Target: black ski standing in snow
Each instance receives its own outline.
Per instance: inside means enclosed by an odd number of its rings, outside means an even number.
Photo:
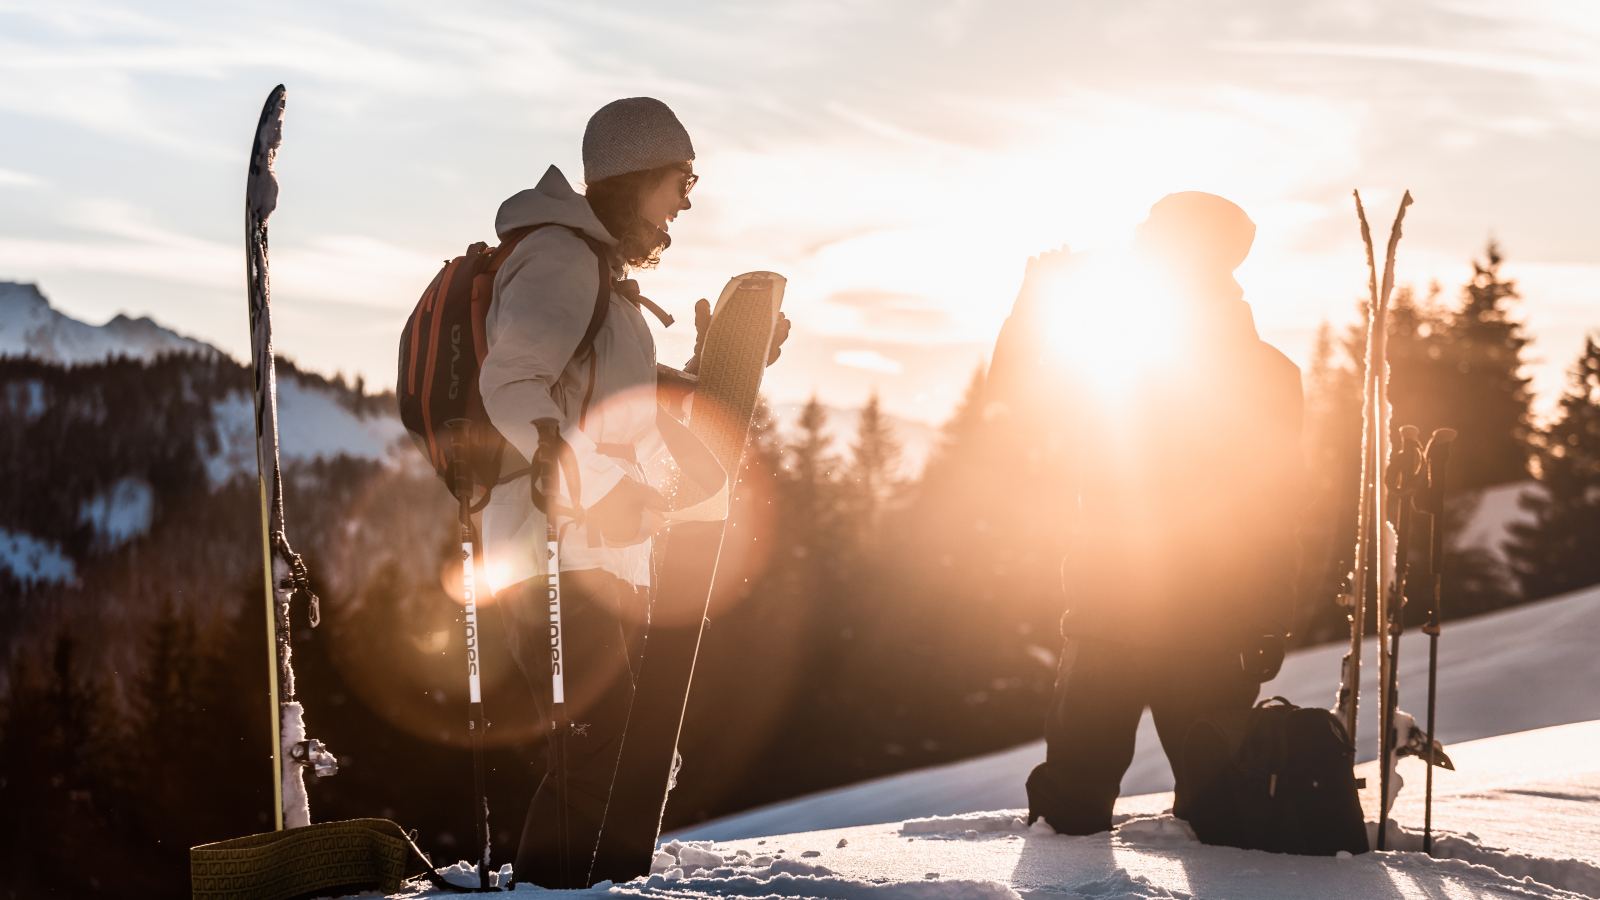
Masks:
[[[314,628],[320,620],[318,601],[310,588],[308,575],[300,556],[292,551],[285,534],[281,474],[278,451],[275,370],[271,328],[267,220],[276,207],[279,189],[272,166],[281,141],[286,92],[281,84],[268,95],[255,133],[247,183],[246,209],[247,281],[254,383],[254,406],[264,563],[264,579],[267,616],[275,791],[278,797],[273,821],[277,830],[311,824],[302,770],[309,765],[319,777],[336,773],[336,760],[320,742],[306,738],[302,706],[296,701],[289,626],[291,600],[298,595],[310,603],[310,623]]]

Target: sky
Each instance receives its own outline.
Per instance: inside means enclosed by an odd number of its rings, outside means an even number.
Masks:
[[[1359,187],[1382,239],[1402,191],[1412,191],[1398,280],[1455,294],[1492,236],[1522,290],[1541,408],[1551,404],[1586,332],[1600,326],[1600,6],[1589,1],[1139,0],[1016,3],[795,0],[762,3],[296,2],[249,4],[0,0],[0,280],[35,281],[58,308],[90,322],[141,314],[246,358],[242,196],[252,132],[269,89],[288,86],[279,207],[270,222],[275,345],[304,366],[392,387],[399,328],[441,261],[492,235],[496,207],[554,165],[581,181],[580,139],[588,115],[611,99],[648,94],[669,103],[692,134],[701,178],[659,269],[639,275],[643,291],[681,319],[658,337],[662,361],[682,364],[692,346],[692,304],[745,270],[782,272],[795,331],[766,384],[773,401],[858,405],[875,389],[893,414],[935,424],[946,418],[992,345],[1031,255],[1066,244],[1077,250],[1123,244],[1154,201],[1174,190],[1207,190],[1237,201],[1259,225],[1255,249],[1238,274],[1263,337],[1305,366],[1319,321],[1352,322],[1367,279],[1350,193]]]

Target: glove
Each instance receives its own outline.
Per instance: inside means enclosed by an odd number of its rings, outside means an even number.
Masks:
[[[693,357],[685,364],[683,371],[690,374],[698,375],[700,360],[709,326],[712,318],[712,311],[709,302],[703,298],[695,304],[695,325],[697,334]],[[790,334],[791,322],[781,310],[778,319],[775,324],[766,365],[771,366],[781,355],[781,347]]]
[[[641,542],[659,527],[650,514],[663,512],[668,509],[667,501],[653,488],[626,476],[610,492],[588,509],[588,522],[608,543],[618,546],[625,546]]]
[[[1258,637],[1248,643],[1240,655],[1240,661],[1244,674],[1258,683],[1265,683],[1274,679],[1281,669],[1285,656],[1285,641],[1283,637],[1275,634],[1267,634]]]

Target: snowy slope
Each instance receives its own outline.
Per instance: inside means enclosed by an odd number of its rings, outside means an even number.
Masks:
[[[148,360],[171,352],[220,353],[207,344],[180,335],[145,318],[116,317],[103,326],[91,326],[53,309],[35,285],[0,282],[0,356],[29,356],[64,366],[97,363],[116,356]],[[301,376],[280,365],[278,383],[280,455],[287,464],[343,455],[387,461],[414,452],[393,406],[374,410],[380,404],[351,402],[356,395],[348,389],[312,376]],[[211,404],[214,435],[196,434],[213,488],[235,477],[256,478],[253,398],[241,390]],[[160,501],[143,478],[129,475],[80,504],[79,522],[93,526],[97,549],[114,548],[148,531]],[[57,543],[14,528],[0,529],[0,569],[22,584],[74,582],[78,577],[75,563]],[[55,400],[45,382],[30,379],[11,395],[29,421],[42,415]]]
[[[862,900],[1142,900],[1146,898],[1208,898],[1212,900],[1266,900],[1270,898],[1487,898],[1600,896],[1600,720],[1448,746],[1460,771],[1441,773],[1436,788],[1434,857],[1420,853],[1418,798],[1413,787],[1401,796],[1391,850],[1340,858],[1302,857],[1200,845],[1185,825],[1168,815],[1169,793],[1120,800],[1115,830],[1087,837],[1057,836],[1042,827],[1024,828],[1019,809],[746,839],[719,844],[672,841],[664,846],[651,877],[570,894],[594,900],[633,897],[754,897]],[[459,865],[446,874],[466,880]],[[449,896],[420,890],[406,896]]]
[[[160,326],[147,317],[132,319],[120,314],[102,326],[89,325],[53,309],[36,285],[0,281],[0,356],[31,356],[47,361],[69,365],[99,361],[118,355],[147,359],[169,352],[216,353],[211,345],[183,336]]]
[[[881,780],[759,810],[694,829],[703,835],[717,828],[749,835],[721,842],[668,840],[650,877],[573,893],[587,900],[657,897],[829,898],[833,900],[1081,900],[1329,898],[1429,898],[1600,897],[1600,665],[1593,650],[1600,642],[1600,586],[1555,599],[1447,626],[1441,644],[1440,730],[1457,771],[1436,771],[1434,857],[1421,854],[1423,766],[1412,758],[1399,764],[1406,784],[1391,815],[1389,850],[1348,858],[1299,857],[1200,845],[1184,824],[1170,817],[1171,793],[1149,793],[1120,799],[1113,832],[1068,838],[1023,825],[1022,779],[1043,751],[1034,745],[951,766]],[[1298,652],[1267,690],[1304,703],[1326,703],[1333,690],[1341,646]],[[1404,704],[1418,711],[1426,658],[1424,642],[1408,634],[1402,658]],[[1375,833],[1377,763],[1366,762],[1356,771],[1370,786],[1362,795],[1370,833]],[[961,815],[916,818],[905,810],[963,807]],[[1152,771],[1153,735],[1141,736],[1140,764]],[[814,826],[815,821],[850,819],[867,823],[842,827]],[[1361,743],[1371,745],[1370,710]],[[443,871],[465,881],[463,865]],[[448,896],[419,889],[406,896]]]
[[[1600,591],[1600,586],[1444,626],[1440,642],[1439,739],[1448,743],[1600,718]],[[1044,759],[1043,741],[972,760],[908,773],[781,803],[684,829],[674,836],[697,839],[726,839],[1027,806],[1023,785],[1029,770]],[[1281,695],[1300,705],[1331,707],[1337,686],[1340,659],[1348,645],[1337,644],[1305,649],[1290,656],[1277,680],[1263,686],[1262,697]],[[1171,790],[1171,773],[1147,713],[1141,724],[1135,759],[1122,783],[1123,796]],[[1402,638],[1400,662],[1400,706],[1420,717],[1425,713],[1427,639],[1412,630]],[[1376,647],[1370,638],[1364,648],[1361,719],[1357,733],[1359,759],[1375,758]]]
[[[277,382],[280,457],[286,462],[344,455],[380,460],[411,451],[412,444],[396,413],[360,416],[342,404],[331,392],[302,382],[291,375],[280,375]],[[253,397],[237,392],[212,406],[218,442],[218,451],[207,456],[208,473],[214,486],[237,476],[253,478],[256,472]]]
[[[1543,488],[1538,482],[1530,479],[1485,489],[1479,493],[1472,512],[1458,534],[1452,537],[1451,544],[1463,548],[1477,547],[1487,551],[1502,564],[1508,562],[1503,544],[1511,540],[1510,527],[1515,524],[1530,524],[1535,517],[1519,506],[1520,500],[1526,494],[1542,494]]]
[[[68,366],[120,356],[148,360],[171,352],[220,353],[211,345],[177,334],[147,318],[131,319],[120,314],[102,326],[89,325],[52,308],[36,285],[0,281],[0,356],[28,356]],[[288,461],[344,455],[384,460],[401,447],[405,432],[394,412],[360,415],[341,403],[338,390],[280,371],[278,386],[280,453]],[[240,392],[212,406],[220,449],[208,457],[208,470],[215,484],[237,475],[254,476],[254,427],[252,397]],[[95,519],[96,526],[107,523],[113,542],[125,535],[116,534],[115,520],[131,503],[117,503],[115,498],[103,502],[106,508],[85,513]],[[35,384],[29,414],[39,415],[46,401]]]

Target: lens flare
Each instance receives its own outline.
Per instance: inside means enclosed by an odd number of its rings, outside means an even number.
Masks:
[[[1123,247],[1068,256],[1047,273],[1039,295],[1046,327],[1046,358],[1065,378],[1082,386],[1090,398],[1113,407],[1123,402],[1147,375],[1170,364],[1180,349],[1187,317],[1171,280],[1159,266]]]

